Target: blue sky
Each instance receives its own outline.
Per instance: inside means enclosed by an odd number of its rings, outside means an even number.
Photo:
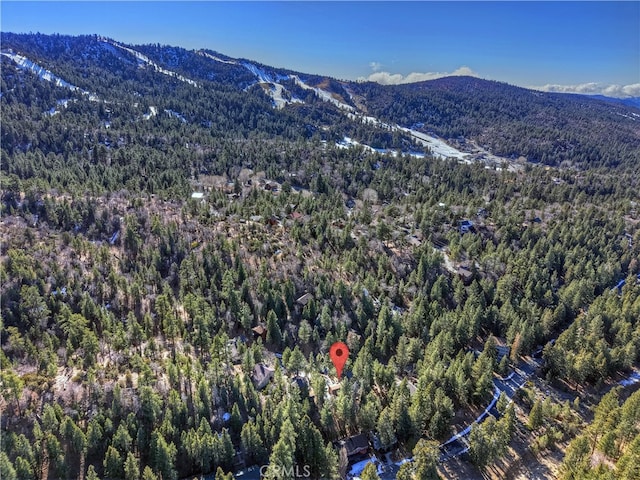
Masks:
[[[622,91],[627,85],[627,92],[640,94],[640,2],[256,2],[2,2],[0,6],[2,31],[78,34],[97,33],[128,43],[160,43],[192,48],[209,48],[234,57],[244,57],[274,66],[285,67],[304,72],[325,74],[344,79],[370,78],[385,83],[431,78],[446,73],[470,73],[523,86],[543,86],[547,89],[565,90]]]

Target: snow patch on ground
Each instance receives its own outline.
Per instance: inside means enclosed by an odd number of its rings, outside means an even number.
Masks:
[[[429,148],[435,156],[438,156],[444,159],[450,158],[457,159],[465,163],[469,164],[473,162],[469,159],[470,155],[462,152],[447,144],[443,141],[421,132],[404,127],[398,127],[403,131],[407,133],[419,143]]]
[[[625,379],[621,380],[618,385],[624,386],[628,386],[632,385],[636,383],[640,383],[640,372],[636,371],[634,371],[630,376]]]
[[[306,90],[310,90],[314,91],[317,96],[323,101],[332,103],[340,109],[352,112],[355,111],[355,108],[336,99],[331,93],[324,90],[320,88],[310,86],[304,82],[296,75],[289,76],[297,85]]]
[[[61,99],[56,102],[56,107],[53,107],[45,113],[49,114],[47,115],[53,116],[61,112],[60,108],[67,108],[68,105],[70,101],[74,101],[76,100],[66,99]]]
[[[297,98],[293,97],[289,99],[284,96],[284,92],[287,91],[284,86],[278,83],[271,83],[269,88],[268,88],[267,92],[273,100],[275,108],[282,109],[285,105],[295,103],[304,103],[303,101]]]
[[[638,115],[634,113],[632,113],[633,116],[626,115],[618,112],[617,113],[616,111],[617,115],[636,121],[638,120]]]
[[[168,114],[169,116],[174,117],[178,119],[183,123],[187,123],[187,121],[183,115],[178,112],[168,109],[164,109],[164,112]]]
[[[360,480],[359,474],[360,476],[368,463],[373,463],[377,465],[377,473],[379,474],[383,473],[382,466],[375,457],[365,460],[355,463],[350,470],[347,475],[347,479],[354,480]]]
[[[347,116],[351,119],[362,123],[376,126],[393,131],[397,130],[400,127],[396,126],[393,126],[383,122],[376,118],[371,116],[364,115],[360,113],[348,113]]]
[[[238,62],[229,60],[225,60],[213,55],[203,51],[201,51],[197,52],[201,55],[206,57],[212,60],[222,63],[234,65],[238,65]]]
[[[112,45],[128,52],[136,57],[138,61],[146,64],[154,68],[154,70],[165,75],[169,76],[178,80],[196,87],[198,87],[198,83],[175,72],[163,68],[154,62],[145,55],[135,50],[120,44],[114,41],[109,40],[108,42]]]
[[[276,83],[276,79],[270,74],[263,69],[249,62],[244,62],[241,64],[255,76],[257,77],[260,83]]]
[[[377,150],[372,147],[368,145],[362,144],[355,140],[349,137],[345,136],[341,142],[336,143],[337,148],[346,149],[358,146],[362,146],[366,150],[375,153]]]
[[[425,158],[425,154],[420,152],[414,152],[410,151],[406,152],[400,152],[400,153],[396,150],[379,148],[375,148],[365,144],[363,144],[349,137],[343,137],[343,140],[335,144],[338,148],[342,149],[346,149],[358,146],[362,147],[366,150],[372,153],[379,153],[385,155],[390,155],[395,158],[397,158],[399,154],[413,157],[418,158]],[[376,169],[380,168],[379,165]]]
[[[153,106],[150,106],[149,109],[150,109],[149,113],[143,115],[143,117],[145,120],[149,120],[151,117],[155,117],[157,114],[157,107]]]

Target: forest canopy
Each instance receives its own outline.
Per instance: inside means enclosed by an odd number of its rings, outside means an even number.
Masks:
[[[513,450],[516,437],[529,437],[538,452],[571,439],[562,472],[569,479],[608,469],[590,466],[587,453],[596,449],[614,461],[621,478],[632,478],[639,431],[633,393],[624,403],[612,383],[631,374],[640,362],[640,249],[637,129],[598,102],[553,95],[534,96],[506,85],[466,78],[389,89],[304,77],[334,92],[338,106],[291,79],[282,81],[299,101],[277,109],[263,84],[232,59],[159,45],[133,46],[147,61],[98,36],[22,35],[2,33],[3,52],[19,52],[75,87],[45,80],[2,54],[0,283],[2,423],[0,473],[3,479],[174,479],[209,473],[220,480],[246,467],[268,465],[267,478],[282,478],[296,466],[308,467],[311,478],[343,478],[365,449],[367,454],[412,459],[394,471],[399,479],[437,478],[450,453],[443,445],[489,405],[496,406],[468,431],[469,451],[463,458],[482,471]],[[361,99],[381,119],[450,137],[467,136],[506,158],[502,166],[442,158],[401,132],[346,115]],[[534,397],[543,387],[595,403],[593,426],[578,434],[590,414],[587,407],[551,404]],[[345,341],[351,353],[340,382],[326,352],[335,341]],[[523,371],[523,384],[506,395],[505,378]],[[366,466],[361,477],[377,478],[376,467]],[[532,120],[542,109],[549,114],[541,125]],[[594,136],[593,118],[605,122]],[[533,162],[509,159],[523,154]],[[469,85],[487,92],[476,96]]]

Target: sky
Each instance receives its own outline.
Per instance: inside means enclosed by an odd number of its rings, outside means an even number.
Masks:
[[[0,4],[0,24],[2,31],[74,34],[100,34],[125,43],[160,43],[193,49],[208,48],[232,57],[242,57],[276,67],[352,80],[365,79],[386,83],[399,83],[423,80],[451,74],[468,74],[518,85],[553,91],[608,94],[612,96],[640,96],[640,2],[484,2],[480,1],[418,2],[345,2],[337,1],[315,2],[77,2],[11,2],[3,0]]]

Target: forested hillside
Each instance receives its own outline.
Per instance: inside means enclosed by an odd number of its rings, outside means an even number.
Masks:
[[[640,109],[614,104],[580,95],[560,94],[540,92],[471,77],[450,77],[426,82],[394,86],[384,86],[373,83],[355,84],[352,89],[363,97],[369,112],[384,119],[408,126],[417,124],[426,131],[432,131],[445,138],[473,140],[497,155],[514,158],[524,155],[529,161],[549,165],[580,168],[617,167],[636,169],[640,150]]]
[[[0,261],[2,352],[0,476],[4,479],[173,479],[211,474],[217,480],[260,465],[268,479],[288,479],[292,468],[306,468],[307,478],[355,478],[357,463],[377,455],[383,479],[471,478],[493,473],[505,455],[525,462],[556,461],[573,439],[560,474],[588,470],[581,442],[617,461],[610,478],[630,478],[640,422],[613,392],[603,398],[626,421],[623,432],[595,408],[595,421],[609,425],[607,441],[579,433],[591,419],[591,409],[615,382],[637,370],[640,360],[640,248],[637,128],[632,109],[610,105],[600,138],[591,134],[594,120],[605,118],[600,102],[586,101],[589,122],[574,123],[585,112],[571,96],[545,96],[548,114],[565,120],[544,134],[588,151],[596,141],[603,148],[579,160],[554,147],[549,154],[578,168],[547,167],[505,158],[538,148],[518,132],[522,148],[507,151],[521,123],[535,129],[540,103],[521,99],[533,94],[495,83],[486,102],[472,92],[486,83],[464,78],[398,89],[351,84],[250,64],[209,51],[194,52],[160,45],[126,46],[104,38],[3,34],[0,110],[2,126]],[[502,166],[440,158],[405,132],[381,121],[454,136],[502,138],[490,147],[505,157]],[[334,341],[345,341],[351,352],[340,380],[327,354]],[[521,109],[508,126],[487,105],[506,95]],[[467,449],[453,450],[450,438],[473,423],[489,404],[488,416],[464,435]],[[444,121],[426,95],[458,105]],[[361,105],[382,122],[362,121]],[[523,382],[514,389],[506,384],[516,374]],[[361,478],[376,478],[375,469],[367,466]],[[615,164],[617,169],[587,168]]]

